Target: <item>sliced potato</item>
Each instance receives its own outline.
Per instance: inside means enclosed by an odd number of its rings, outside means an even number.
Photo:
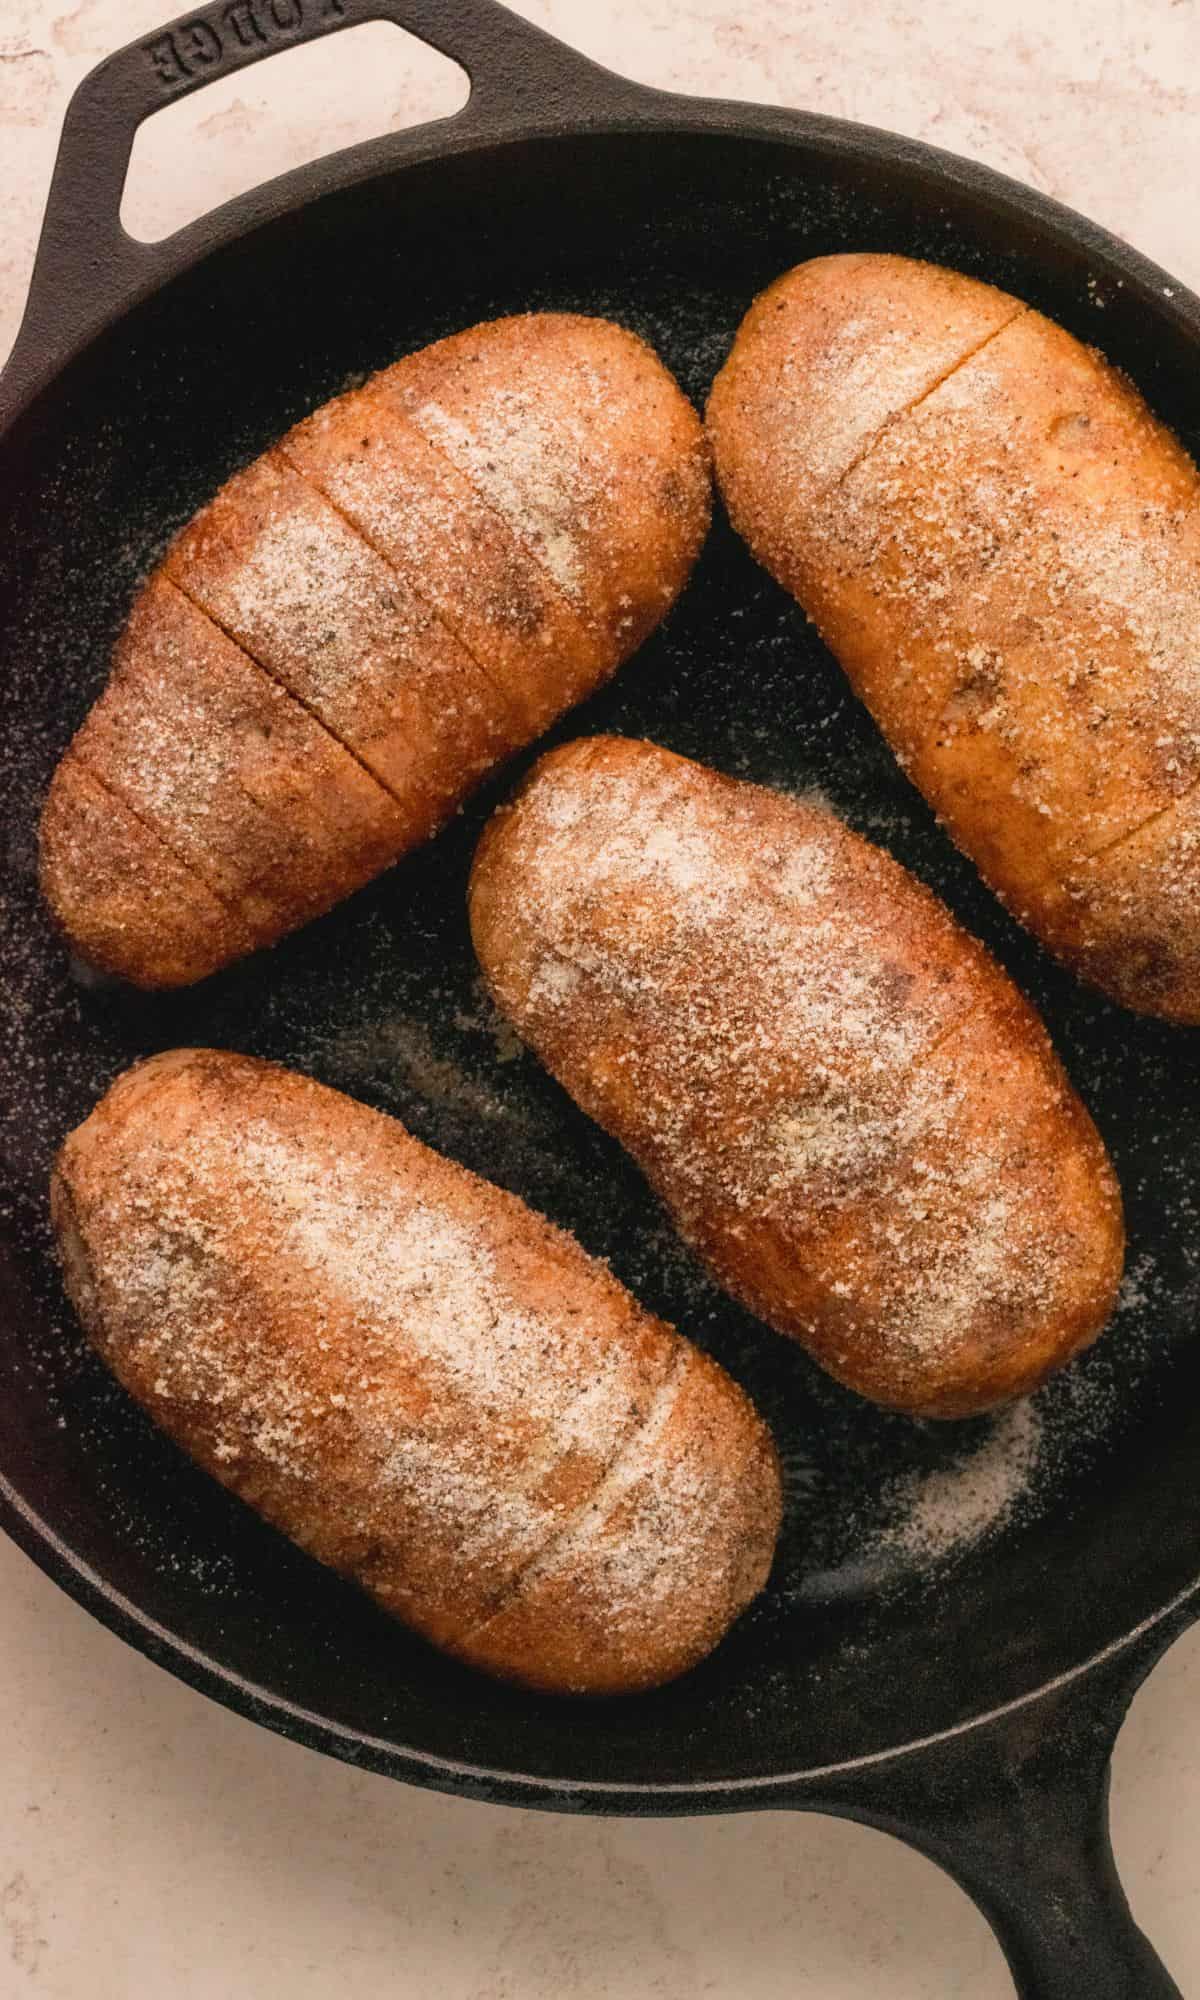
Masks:
[[[825,809],[726,778],[649,744],[599,736],[551,752],[485,830],[472,871],[470,906],[475,947],[495,1001],[578,1103],[629,1149],[717,1280],[854,1390],[919,1416],[962,1416],[1029,1391],[1098,1333],[1113,1307],[1124,1255],[1120,1193],[1102,1144],[1035,1015],[995,963],[924,888]]]
[[[320,1560],[345,1573],[426,1638],[481,1669],[559,1692],[617,1693],[654,1685],[688,1668],[711,1649],[766,1580],[780,1520],[779,1474],[770,1438],[745,1396],[717,1366],[640,1307],[601,1264],[516,1199],[420,1145],[398,1123],[296,1074],[225,1052],[183,1049],[126,1071],[59,1151],[51,1205],[68,1289],[88,1334],[126,1388],[200,1464]]]
[[[64,781],[51,799],[57,858],[43,870],[50,907],[77,951],[102,927],[111,970],[140,985],[168,984],[275,940],[338,901],[433,832],[490,769],[605,681],[675,600],[707,529],[710,501],[706,443],[697,417],[655,355],[633,336],[600,320],[550,313],[494,322],[441,342],[328,403],[227,484],[183,531],[136,600],[107,685],[70,754],[172,850],[171,879],[183,868],[225,905],[230,920],[185,944],[185,902],[173,912],[174,945],[164,952],[152,932],[164,887],[153,880],[155,848],[114,837],[100,879],[82,830],[66,823],[79,789]],[[86,917],[91,894],[111,904],[120,854],[133,871],[121,887],[122,927]]]
[[[978,282],[900,258],[822,259],[786,275],[750,311],[710,397],[707,420],[721,485],[734,521],[762,561],[803,603],[917,784],[992,886],[1053,952],[1130,1006],[1184,1021],[1200,1020],[1200,931],[1181,914],[1200,887],[1164,900],[1161,868],[1144,851],[1138,830],[1168,813],[1189,821],[1200,774],[1200,677],[1195,666],[1200,613],[1200,477],[1182,448],[1104,358],[1028,307]],[[943,367],[922,386],[930,340],[947,325],[946,292],[973,304],[939,354]],[[846,429],[857,443],[851,459],[828,452],[828,435]],[[1178,890],[1192,867],[1176,841],[1170,866]],[[870,426],[860,425],[863,381],[869,383]]]

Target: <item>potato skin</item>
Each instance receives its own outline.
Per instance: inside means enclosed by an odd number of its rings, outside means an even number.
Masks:
[[[706,439],[697,416],[657,357],[635,336],[605,321],[572,314],[531,314],[485,323],[409,356],[317,411],[226,484],[177,537],[135,601],[106,686],[53,779],[42,816],[43,893],[73,948],[105,971],[150,989],[192,981],[312,920],[432,834],[490,769],[609,677],[662,617],[681,589],[707,529],[711,501]],[[95,841],[95,786],[114,799],[120,830]],[[163,904],[171,905],[171,946],[158,937]]]
[[[211,969],[214,937],[225,955],[234,958],[251,947],[245,930],[205,885],[69,751],[60,763],[54,779],[54,807],[42,816],[40,865],[42,890],[66,935],[86,964],[106,970],[129,961],[130,951],[136,953],[145,984],[158,987],[184,985],[202,977]]]
[[[772,1440],[743,1393],[709,1358],[641,1308],[601,1264],[518,1200],[417,1143],[398,1123],[300,1075],[224,1051],[180,1050],[145,1061],[121,1076],[57,1155],[51,1205],[68,1290],[92,1342],[130,1393],[202,1466],[320,1560],[345,1573],[432,1642],[483,1670],[555,1692],[620,1693],[672,1679],[706,1654],[765,1582],[780,1521],[780,1481]]]
[[[691,1244],[725,1287],[859,1394],[920,1416],[961,1417],[1026,1393],[1097,1335],[1114,1303],[1124,1257],[1120,1192],[1097,1131],[1066,1079],[1038,1018],[985,951],[920,884],[821,807],[727,778],[647,743],[598,736],[549,753],[486,829],[471,873],[470,910],[475,947],[494,999],[578,1103],[631,1151]]]
[[[1018,300],[956,273],[892,256],[817,259],[784,275],[751,307],[709,398],[706,420],[727,510],[755,554],[808,611],[913,779],[996,892],[1056,955],[1125,1005],[1182,1022],[1200,1021],[1200,678],[1194,668],[1200,616],[1200,475],[1180,446],[1103,357]]]

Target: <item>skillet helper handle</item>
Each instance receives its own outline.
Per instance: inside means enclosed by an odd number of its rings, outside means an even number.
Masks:
[[[5,400],[16,404],[132,302],[189,262],[216,238],[206,217],[158,243],[138,242],[121,225],[120,208],[134,138],[142,120],[169,103],[270,56],[358,24],[391,20],[458,64],[470,77],[471,97],[453,121],[465,140],[480,141],[526,126],[576,122],[590,111],[636,105],[655,94],[614,75],[491,0],[211,0],[104,59],[78,86],[67,108],[22,326],[4,377]],[[354,150],[360,158],[386,165],[406,134],[387,134]]]
[[[1019,2000],[1181,2000],[1179,1988],[1136,1923],[1119,1879],[1110,1842],[1108,1804],[1112,1746],[1133,1691],[1166,1642],[1165,1633],[1131,1663],[1128,1655],[962,1735],[943,1739],[895,1766],[876,1810],[850,1811],[919,1848],[955,1878],[987,1917],[1008,1959]]]

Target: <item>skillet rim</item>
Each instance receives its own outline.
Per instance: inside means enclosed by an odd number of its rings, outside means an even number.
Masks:
[[[761,1775],[685,1781],[642,1781],[542,1777],[443,1757],[342,1725],[262,1688],[171,1633],[98,1575],[24,1502],[0,1472],[0,1525],[45,1575],[117,1637],[191,1687],[248,1720],[351,1765],[451,1795],[564,1812],[681,1816],[711,1811],[753,1810],[811,1802],[797,1796],[812,1791],[817,1804],[821,1786],[873,1773],[980,1734],[1106,1668],[1127,1661],[1124,1693],[1128,1696],[1164,1648],[1200,1616],[1200,1575],[1105,1647],[1025,1693],[934,1732],[841,1761]]]

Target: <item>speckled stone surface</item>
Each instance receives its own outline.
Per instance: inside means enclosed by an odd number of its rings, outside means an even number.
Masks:
[[[277,1992],[302,2000],[720,2000],[1007,2000],[1013,1989],[988,1929],[955,1887],[887,1837],[828,1820],[767,1815],[660,1824],[563,1821],[431,1797],[337,1766],[228,1715],[128,1651],[56,1591],[8,1542],[0,1546],[0,2000],[38,1994],[60,2000],[256,2000]],[[808,106],[902,130],[988,161],[1088,212],[1200,287],[1200,0],[925,0],[854,0],[840,7],[794,0],[527,0],[518,10],[615,68],[664,87]],[[209,202],[336,144],[453,108],[463,89],[453,71],[388,28],[375,26],[328,43],[320,70],[303,51],[212,88],[161,117],[140,141],[124,212],[139,234],[161,235]],[[1200,1992],[1200,1634],[1177,1645],[1139,1696],[1116,1752],[1114,1837],[1133,1905],[1187,1993]],[[160,24],[173,0],[0,0],[0,349],[16,330],[65,100],[76,80],[111,48]]]

